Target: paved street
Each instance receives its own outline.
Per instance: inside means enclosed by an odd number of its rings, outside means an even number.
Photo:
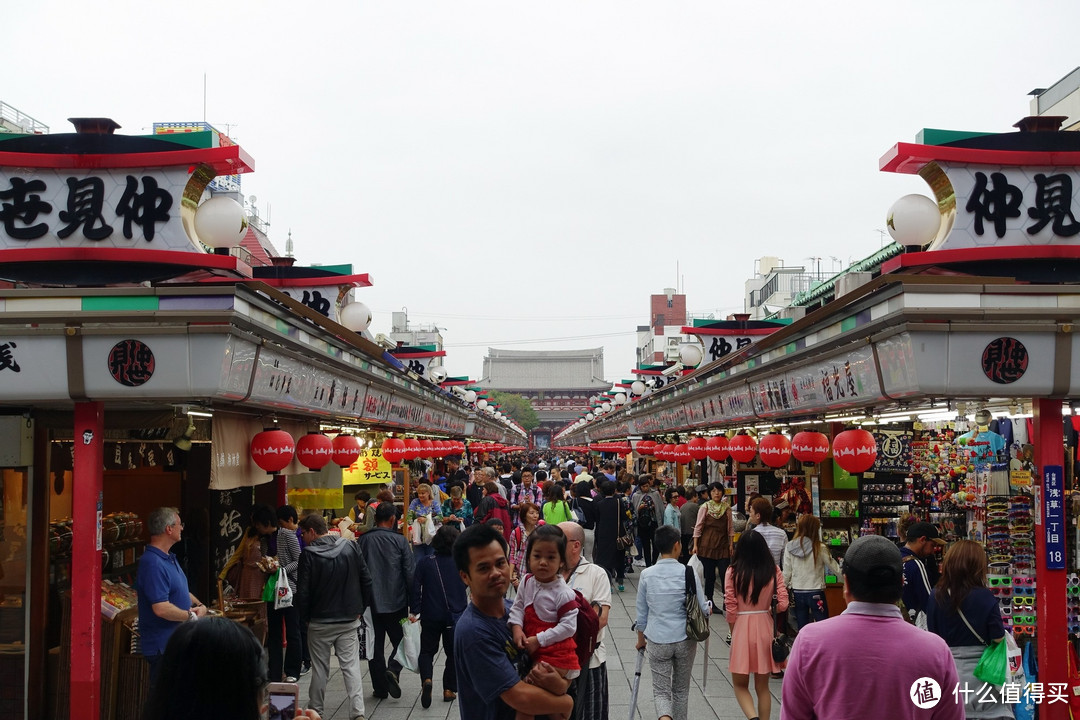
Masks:
[[[628,719],[636,652],[634,648],[635,634],[631,629],[639,568],[635,568],[635,574],[627,576],[626,591],[622,593],[615,592],[607,635],[609,688],[612,720]],[[713,634],[709,646],[707,682],[702,686],[704,644],[699,645],[690,692],[689,716],[698,720],[746,720],[734,698],[729,674],[727,670],[728,647],[724,640],[728,627],[718,615],[713,621]],[[366,662],[363,663],[367,720],[456,720],[460,717],[457,703],[442,702],[440,681],[443,657],[440,653],[435,665],[433,702],[429,709],[420,706],[420,681],[417,675],[404,671],[401,678],[402,697],[377,700],[372,697]],[[336,660],[332,660],[332,668],[323,717],[329,720],[350,720],[342,677],[336,666]],[[642,720],[652,720],[657,717],[652,700],[651,675],[646,659],[644,665],[637,706]],[[773,680],[771,684],[774,697],[773,718],[779,717],[780,680]],[[301,678],[301,702],[306,703],[309,674]]]

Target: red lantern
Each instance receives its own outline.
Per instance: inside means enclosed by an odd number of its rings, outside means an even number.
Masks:
[[[842,432],[835,436],[833,443],[833,457],[835,461],[841,468],[850,473],[861,473],[870,469],[876,460],[877,454],[877,445],[872,433],[862,429],[850,429]]]
[[[405,445],[404,458],[407,461],[416,460],[420,455],[420,442],[415,438],[408,438],[404,440]]]
[[[657,443],[652,453],[653,457],[654,457],[660,460],[666,460],[666,451],[667,445],[663,443]]]
[[[431,458],[435,456],[435,449],[433,441],[429,439],[424,439],[419,441],[420,447],[420,453],[419,457],[426,458]]]
[[[695,460],[704,460],[707,456],[707,443],[705,438],[699,437],[693,437],[688,441],[687,445],[689,449],[690,456]]]
[[[331,461],[333,449],[333,443],[330,438],[319,432],[311,432],[300,438],[296,445],[295,455],[298,461],[305,467],[311,470],[319,470]]]
[[[706,441],[706,451],[709,459],[719,462],[725,461],[729,457],[728,444],[728,439],[722,435],[709,437]]]
[[[829,456],[829,440],[825,434],[813,431],[801,431],[792,438],[792,454],[798,461],[808,463],[819,463]]]
[[[383,457],[392,465],[396,465],[405,458],[405,441],[399,438],[390,437],[384,440],[381,447]]]
[[[332,442],[332,458],[334,463],[342,467],[349,467],[359,458],[361,451],[360,441],[355,436],[349,435],[337,435]]]
[[[643,456],[652,456],[657,445],[656,441],[646,440],[638,441],[636,449],[638,453]]]
[[[673,453],[673,458],[676,463],[680,464],[684,464],[688,463],[692,460],[692,456],[688,444],[682,443],[675,446]]]
[[[435,442],[436,452],[436,457],[445,457],[451,452],[450,443],[449,441],[440,440]]]
[[[271,474],[275,474],[288,466],[293,459],[295,452],[295,444],[291,434],[279,429],[269,428],[253,437],[249,451],[253,461],[262,469]]]
[[[466,453],[466,447],[464,441],[454,441],[453,446],[453,452],[454,452],[460,455]]]
[[[757,453],[757,443],[753,437],[745,434],[740,434],[729,440],[728,449],[731,457],[738,462],[743,463],[748,463],[752,461]]]
[[[780,433],[771,433],[764,436],[759,443],[759,455],[763,463],[769,467],[778,468],[783,467],[788,464],[791,456],[791,441],[784,435]]]
[[[676,462],[676,444],[665,444],[664,447],[662,459],[668,462]]]

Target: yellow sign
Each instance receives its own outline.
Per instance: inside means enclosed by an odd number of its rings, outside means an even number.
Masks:
[[[1010,473],[1010,484],[1013,489],[1019,489],[1030,488],[1032,484],[1032,477],[1030,472],[1025,470],[1012,470]]]
[[[296,508],[298,513],[313,509],[317,510],[344,507],[343,490],[339,488],[293,488],[288,490],[287,495],[289,504]]]
[[[349,467],[343,469],[343,484],[352,485],[378,484],[383,483],[388,484],[392,482],[392,466],[382,455],[380,448],[368,448],[363,450],[357,460]]]

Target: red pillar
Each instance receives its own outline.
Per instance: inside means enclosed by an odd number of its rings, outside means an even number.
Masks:
[[[1047,528],[1042,504],[1047,497],[1044,469],[1051,467],[1063,468],[1064,458],[1062,401],[1053,399],[1036,399],[1033,404],[1035,460],[1039,475],[1036,479],[1035,516],[1039,521],[1035,529],[1036,559],[1037,655],[1039,679],[1047,688],[1051,683],[1064,685],[1069,681],[1066,673],[1067,655],[1067,627],[1066,570],[1051,570],[1047,568]],[[1066,703],[1049,703],[1045,702],[1038,707],[1042,720],[1067,720],[1070,716]]]
[[[93,720],[100,718],[101,634],[100,596],[101,592],[101,529],[103,474],[103,404],[99,402],[78,402],[74,410],[74,462],[72,512],[73,517],[71,639],[71,716]]]

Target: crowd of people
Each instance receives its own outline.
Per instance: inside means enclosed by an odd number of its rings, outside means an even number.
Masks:
[[[427,709],[434,699],[434,657],[441,647],[446,661],[440,681],[443,702],[458,701],[462,719],[547,718],[608,719],[607,625],[613,592],[623,592],[626,574],[640,572],[636,601],[637,649],[649,658],[657,718],[683,720],[688,717],[690,674],[698,643],[687,634],[687,596],[693,596],[705,615],[723,612],[734,696],[748,720],[771,717],[770,679],[783,678],[781,718],[864,718],[895,694],[894,717],[1012,717],[1001,698],[981,698],[965,704],[942,702],[929,714],[919,714],[908,693],[917,678],[930,677],[947,690],[971,675],[984,646],[1003,641],[1005,632],[993,595],[986,588],[986,557],[978,543],[960,542],[949,548],[940,572],[929,560],[942,541],[934,525],[918,521],[908,526],[903,548],[878,535],[852,542],[840,569],[821,540],[821,523],[813,514],[798,517],[792,537],[774,524],[771,500],[751,494],[740,513],[722,483],[686,487],[646,473],[634,475],[610,463],[590,467],[573,458],[463,468],[454,458],[422,484],[403,513],[388,487],[375,497],[359,491],[345,521],[331,524],[318,512],[298,518],[295,509],[255,507],[243,541],[220,575],[241,598],[260,598],[267,578],[282,568],[294,598],[290,607],[266,610],[270,627],[265,650],[250,638],[229,641],[266,668],[243,682],[295,682],[310,671],[307,718],[322,713],[332,651],[339,660],[352,720],[366,716],[360,660],[366,659],[374,698],[400,697],[401,664],[395,657],[408,623],[419,623],[421,705]],[[138,583],[142,649],[151,667],[152,689],[147,720],[175,716],[170,699],[178,692],[176,664],[195,652],[195,632],[204,644],[244,631],[225,627],[191,593],[170,549],[184,528],[176,508],[161,508],[148,517],[151,541],[141,562]],[[824,591],[826,572],[843,576],[846,611],[830,620]],[[848,683],[854,671],[874,678],[875,693],[855,692]],[[796,635],[786,662],[772,652],[777,633]],[[189,696],[185,716],[211,717]],[[794,610],[794,627],[785,624],[789,604]],[[921,658],[918,664],[896,662],[900,656]],[[333,532],[335,524],[355,540]]]

